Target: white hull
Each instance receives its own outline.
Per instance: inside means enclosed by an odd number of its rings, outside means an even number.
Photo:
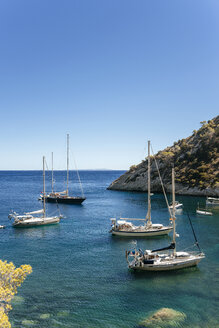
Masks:
[[[196,210],[196,212],[199,216],[200,215],[212,216],[213,214],[210,212],[202,210]]]
[[[167,227],[165,228],[157,229],[151,230],[153,229],[149,229],[145,231],[137,231],[139,232],[131,231],[125,231],[113,230],[112,228],[112,235],[122,236],[127,237],[148,237],[164,235],[168,234],[171,232],[173,228],[171,227]]]
[[[182,209],[183,204],[179,204],[175,205],[175,210],[179,210]],[[172,204],[171,206],[169,206],[170,209],[174,209],[173,208]]]
[[[158,264],[147,264],[143,266],[135,266],[129,265],[129,268],[134,270],[143,271],[170,271],[175,270],[182,269],[195,266],[200,262],[203,257],[204,256],[199,256],[188,259],[183,259],[185,260],[180,259],[178,260],[174,259],[173,261],[169,261],[168,263]]]
[[[206,205],[209,206],[218,207],[219,205],[219,198],[211,197],[207,197],[206,201]]]
[[[20,227],[24,228],[38,226],[49,225],[58,224],[60,221],[60,217],[48,217],[44,218],[34,218],[26,219],[22,221],[22,220],[15,221],[13,224],[13,227],[19,228]]]

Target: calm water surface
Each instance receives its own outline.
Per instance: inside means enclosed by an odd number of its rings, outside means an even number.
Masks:
[[[40,209],[42,204],[36,199],[42,190],[42,171],[18,171],[16,172],[0,172],[0,224],[6,225],[6,229],[0,231],[0,259],[12,261],[18,266],[22,264],[30,264],[33,268],[33,272],[27,279],[19,290],[20,297],[15,300],[10,316],[13,327],[25,327],[30,323],[32,327],[51,328],[55,327],[100,328],[135,328],[139,321],[149,313],[162,307],[168,307],[185,312],[188,318],[181,327],[213,327],[219,320],[218,302],[219,294],[219,213],[215,212],[213,217],[198,217],[195,213],[197,203],[204,204],[205,198],[189,197],[177,197],[189,211],[193,223],[201,246],[207,257],[201,262],[198,267],[170,273],[133,273],[127,269],[125,250],[132,247],[132,239],[123,239],[109,235],[111,217],[145,217],[147,209],[147,195],[143,193],[110,191],[105,188],[123,172],[117,171],[84,171],[80,172],[85,194],[87,198],[83,205],[59,205],[60,210],[65,217],[59,225],[25,229],[13,229],[7,217],[11,208],[19,212]],[[193,237],[185,211],[177,217],[177,232],[181,235],[177,240],[178,249],[183,250],[193,244]],[[152,219],[154,223],[168,223],[168,215],[163,196],[155,194],[152,198]],[[152,239],[138,239],[138,246],[144,249],[166,246],[170,240],[169,236]],[[55,172],[56,190],[64,190],[65,172]],[[77,194],[81,193],[75,176],[72,171],[70,189]],[[57,209],[56,204],[47,204],[48,213],[54,213]],[[51,189],[48,176],[47,190]]]

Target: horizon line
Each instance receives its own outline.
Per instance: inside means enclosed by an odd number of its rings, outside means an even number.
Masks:
[[[129,169],[77,169],[79,170],[73,169],[69,169],[69,171],[126,171]],[[43,169],[0,169],[0,172],[5,171],[9,172],[12,171],[43,171]],[[66,169],[53,169],[54,172],[55,171],[64,171],[65,173]],[[45,170],[48,171],[52,171],[52,170]]]

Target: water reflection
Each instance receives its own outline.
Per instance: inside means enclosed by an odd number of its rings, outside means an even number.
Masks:
[[[54,225],[42,226],[23,228],[13,228],[13,233],[16,239],[17,238],[25,238],[36,239],[41,238],[39,239],[45,238],[49,236],[52,237],[58,235],[56,234],[60,234],[60,230],[61,230],[60,224],[58,224]]]

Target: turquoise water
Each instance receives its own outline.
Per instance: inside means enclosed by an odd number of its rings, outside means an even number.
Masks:
[[[219,213],[215,212],[213,217],[198,217],[195,213],[197,203],[204,204],[205,199],[200,197],[176,197],[182,202],[189,212],[201,246],[207,257],[197,267],[169,273],[134,273],[128,270],[124,250],[132,248],[132,239],[123,239],[109,235],[111,217],[145,217],[147,206],[147,195],[143,193],[110,191],[105,188],[123,172],[115,171],[81,171],[81,177],[87,199],[82,206],[60,205],[61,212],[66,216],[59,225],[25,229],[13,229],[7,217],[11,208],[19,212],[39,209],[41,205],[37,198],[42,190],[42,172],[0,172],[0,224],[6,225],[6,229],[0,231],[0,259],[12,261],[18,266],[27,263],[33,267],[33,272],[23,284],[18,293],[20,297],[16,298],[10,316],[13,327],[32,327],[51,328],[55,327],[100,328],[122,328],[137,327],[139,321],[146,317],[149,313],[163,307],[168,307],[184,312],[188,317],[181,327],[213,327],[219,320],[218,304],[219,292]],[[178,249],[183,250],[193,243],[193,238],[186,213],[177,216],[177,232],[181,235],[177,240]],[[152,221],[167,224],[168,213],[162,195],[155,194],[152,198]],[[167,236],[153,239],[138,239],[138,246],[144,249],[166,246],[171,238]],[[55,172],[57,190],[64,190],[63,182],[65,178],[65,172]],[[80,194],[78,184],[71,182],[70,188]],[[56,204],[48,204],[48,213],[56,211]]]

